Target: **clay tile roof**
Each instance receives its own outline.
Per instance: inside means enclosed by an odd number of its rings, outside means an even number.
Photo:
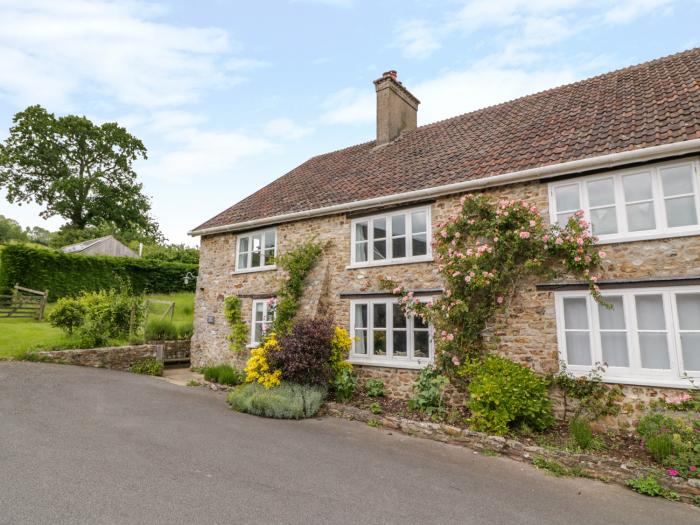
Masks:
[[[700,138],[700,47],[680,53],[552,89],[420,127],[404,134],[391,143],[377,149],[373,141],[314,157],[203,224],[194,230],[227,225],[417,190],[613,153]]]

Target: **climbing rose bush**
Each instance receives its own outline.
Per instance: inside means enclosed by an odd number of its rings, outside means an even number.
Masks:
[[[460,201],[461,208],[445,222],[435,224],[433,251],[446,291],[434,302],[421,302],[402,286],[391,280],[385,280],[384,285],[400,296],[405,310],[432,323],[436,331],[436,362],[453,377],[467,374],[472,369],[473,360],[483,353],[482,333],[496,312],[505,308],[522,280],[533,275],[545,279],[551,279],[566,273],[586,281],[593,296],[600,301],[600,292],[595,274],[606,254],[595,246],[596,239],[589,232],[589,226],[581,210],[572,216],[564,227],[545,223],[538,208],[522,200],[503,200],[495,201],[484,195],[465,195]]]

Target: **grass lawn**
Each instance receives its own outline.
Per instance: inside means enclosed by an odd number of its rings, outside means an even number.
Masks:
[[[76,337],[69,337],[61,330],[53,327],[46,321],[41,322],[30,319],[0,319],[0,359],[11,359],[20,357],[28,351],[39,350],[74,348],[78,346]],[[193,319],[194,293],[179,293],[167,295],[153,295],[148,298],[169,301],[176,301],[173,322],[179,326],[191,323]],[[158,319],[168,306],[153,303],[149,309],[149,319]],[[47,316],[55,304],[48,304],[46,312]]]

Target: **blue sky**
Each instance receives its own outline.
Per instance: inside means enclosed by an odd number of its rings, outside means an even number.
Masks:
[[[425,1],[304,0],[125,2],[66,0],[0,0],[0,138],[5,138],[13,114],[37,102],[56,114],[80,113],[98,122],[117,121],[144,141],[150,157],[136,166],[147,194],[153,197],[153,213],[170,241],[196,244],[185,232],[316,154],[371,140],[374,136],[374,94],[372,81],[389,69],[396,69],[405,85],[420,99],[419,125],[527,94],[700,45],[696,22],[700,19],[700,2],[664,0],[503,0]],[[10,206],[0,190],[0,213],[18,220],[23,226],[59,227],[61,219],[40,220],[37,206]]]

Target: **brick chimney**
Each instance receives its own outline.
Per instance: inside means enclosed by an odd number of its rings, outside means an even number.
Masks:
[[[381,78],[374,81],[377,97],[377,145],[389,143],[398,137],[402,132],[417,129],[417,109],[420,102],[397,80],[397,71],[391,70],[384,73]]]

